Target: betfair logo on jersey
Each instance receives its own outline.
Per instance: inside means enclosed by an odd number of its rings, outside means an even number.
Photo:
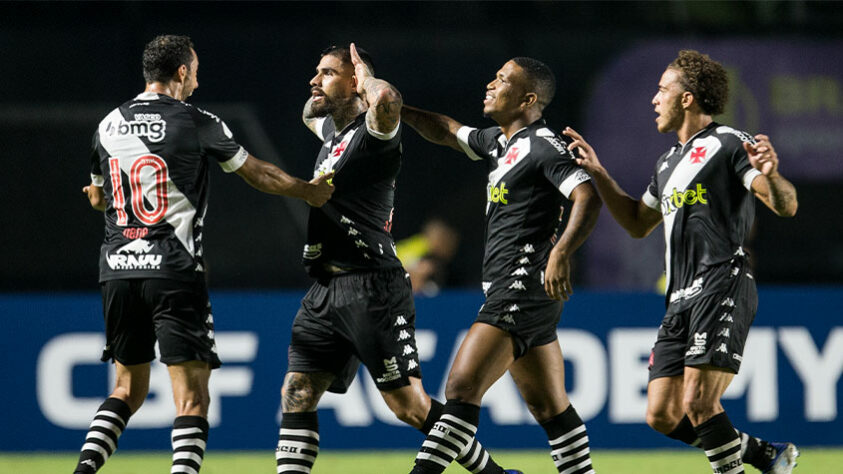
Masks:
[[[165,138],[166,130],[166,122],[159,117],[158,120],[144,120],[124,121],[122,120],[118,123],[110,122],[105,132],[109,135],[146,137],[150,142],[156,143],[161,141]],[[159,115],[157,114],[136,114],[139,115]]]
[[[674,188],[671,194],[667,195],[663,195],[661,205],[663,215],[667,216],[671,214],[686,205],[690,205],[701,204],[708,205],[707,189],[702,187],[701,183],[697,183],[695,189],[689,189],[682,191]]]
[[[495,203],[508,204],[508,200],[507,195],[509,191],[506,187],[505,182],[501,182],[499,186],[488,186],[488,201]]]

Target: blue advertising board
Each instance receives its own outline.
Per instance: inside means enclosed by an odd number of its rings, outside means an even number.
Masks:
[[[104,341],[98,294],[0,294],[2,374],[5,386],[0,417],[2,450],[76,450],[82,442],[88,423],[113,383],[110,365],[98,361]],[[843,445],[840,417],[841,374],[843,370],[843,324],[840,317],[843,289],[793,288],[761,288],[759,312],[747,343],[742,369],[727,392],[724,404],[734,424],[741,430],[770,439],[790,440],[803,445]],[[676,447],[677,443],[652,431],[644,422],[648,357],[664,308],[660,295],[578,291],[566,306],[559,329],[560,343],[566,359],[566,377],[571,399],[587,425],[592,446],[599,448]],[[211,445],[215,449],[272,449],[276,443],[280,405],[280,393],[292,320],[303,292],[213,292],[212,296],[218,348],[224,364],[211,378]],[[319,407],[321,446],[326,449],[417,448],[421,434],[397,421],[386,406],[364,368],[346,395],[326,394]],[[427,391],[442,400],[447,369],[483,298],[479,291],[451,291],[434,298],[417,300],[418,348]],[[478,436],[486,446],[497,448],[543,448],[547,443],[543,432],[533,421],[509,376],[505,376],[486,394]],[[174,413],[166,368],[157,362],[153,364],[149,399],[133,418],[121,441],[121,449],[169,449],[169,430]]]

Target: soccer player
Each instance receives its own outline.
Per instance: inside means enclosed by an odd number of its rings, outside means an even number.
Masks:
[[[235,172],[260,191],[304,199],[316,207],[324,204],[333,193],[328,174],[309,183],[292,177],[273,165],[256,159],[233,140],[231,131],[217,116],[184,102],[197,87],[198,58],[189,37],[166,35],[154,38],[143,51],[144,92],[110,112],[100,123],[93,142],[91,184],[82,188],[92,206],[105,214],[105,239],[101,248],[100,269],[106,336],[102,361],[113,360],[116,368],[116,387],[94,416],[74,473],[85,474],[96,472],[115,451],[119,437],[134,412],[143,404],[149,390],[150,362],[155,358],[154,343],[158,341],[162,362],[168,366],[177,413],[172,430],[173,459],[171,472],[197,473],[201,466],[209,427],[206,419],[209,401],[208,384],[211,370],[220,366],[214,341],[213,320],[203,271],[203,220],[207,209],[208,163],[215,160],[225,172]]]
[[[647,422],[654,429],[670,437],[703,448],[715,473],[743,473],[745,463],[769,473],[791,473],[799,451],[790,443],[770,443],[735,431],[719,400],[740,367],[745,341],[757,307],[756,287],[743,244],[754,217],[754,195],[779,216],[790,217],[797,212],[795,187],[778,172],[778,157],[767,135],[751,135],[714,122],[712,116],[722,112],[729,96],[726,69],[706,55],[683,49],[662,74],[654,100],[657,130],[662,133],[677,132],[678,142],[657,160],[651,182],[639,201],[624,192],[601,164],[594,150],[577,132],[567,128],[563,133],[572,138],[571,147],[579,147],[578,163],[589,171],[615,220],[635,238],[643,238],[663,222],[666,246],[667,306],[650,359]]]
[[[486,160],[490,169],[487,198],[485,256],[483,266],[483,288],[487,298],[461,346],[449,374],[446,389],[447,402],[442,416],[430,431],[417,456],[413,473],[441,473],[477,430],[482,396],[508,369],[533,415],[547,433],[557,471],[573,474],[592,473],[586,428],[569,400],[564,385],[564,363],[556,333],[564,301],[573,293],[570,272],[570,256],[585,240],[595,225],[601,204],[587,173],[578,166],[562,137],[547,127],[541,113],[554,96],[556,81],[549,67],[533,58],[518,57],[506,62],[486,88],[483,112],[499,125],[483,129],[468,128],[449,117],[405,106],[401,118],[429,141],[462,151],[473,160]],[[571,203],[568,224],[557,239],[563,204]]]
[[[322,52],[303,113],[304,123],[323,143],[315,163],[314,177],[336,172],[332,180],[336,190],[330,202],[318,209],[311,209],[302,262],[316,281],[304,297],[293,324],[288,369],[282,389],[282,418],[276,453],[277,473],[309,473],[316,459],[319,443],[317,405],[325,390],[343,394],[353,380],[360,362],[366,366],[389,408],[401,420],[426,433],[442,413],[443,404],[429,398],[422,386],[415,336],[415,310],[409,277],[398,259],[391,234],[395,182],[401,163],[401,95],[392,85],[373,76],[373,64],[367,52],[351,47],[331,47]],[[504,472],[473,438],[458,455],[460,464],[475,473],[491,474]]]

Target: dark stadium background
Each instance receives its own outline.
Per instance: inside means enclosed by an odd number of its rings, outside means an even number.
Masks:
[[[701,2],[563,3],[557,2],[193,3],[0,3],[0,141],[2,213],[0,284],[1,291],[95,290],[98,248],[102,235],[102,216],[91,210],[80,190],[88,182],[90,138],[101,116],[144,89],[139,59],[144,44],[159,33],[189,34],[199,54],[199,88],[190,101],[222,116],[246,149],[300,177],[309,175],[319,144],[299,120],[319,51],[329,45],[354,41],[374,55],[377,75],[397,85],[407,103],[441,112],[473,125],[492,124],[480,116],[483,86],[509,57],[527,55],[546,61],[557,74],[558,93],[545,115],[552,127],[582,127],[589,95],[601,70],[634,41],[671,38],[701,40],[731,38],[839,40],[843,37],[843,8],[833,2]],[[213,166],[206,248],[211,288],[256,288],[305,287],[309,281],[299,265],[305,205],[263,195]],[[405,158],[397,189],[394,234],[398,240],[416,232],[427,218],[441,215],[462,233],[460,252],[449,270],[451,286],[478,286],[482,241],[485,170],[451,151],[427,144],[409,129],[404,134]],[[769,284],[843,284],[843,227],[840,178],[796,181],[801,206],[797,218],[785,222],[759,210],[754,242],[758,281]],[[578,258],[579,285],[595,286],[582,276],[588,259]],[[648,168],[657,157],[642,157]],[[661,71],[652,71],[654,84]]]

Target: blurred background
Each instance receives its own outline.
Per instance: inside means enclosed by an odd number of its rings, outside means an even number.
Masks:
[[[677,138],[656,133],[652,100],[662,71],[683,47],[704,51],[727,66],[731,81],[731,105],[718,121],[752,133],[769,133],[779,153],[782,173],[796,185],[801,206],[795,219],[779,219],[760,204],[749,245],[761,290],[761,307],[747,345],[743,369],[727,395],[731,419],[751,433],[816,445],[843,445],[839,422],[843,364],[843,217],[843,9],[839,3],[806,1],[666,2],[107,2],[0,2],[0,156],[4,165],[0,185],[3,201],[0,263],[0,376],[19,388],[5,393],[0,425],[28,428],[6,431],[0,440],[7,450],[77,449],[91,415],[109,389],[107,366],[99,362],[102,331],[96,264],[104,224],[80,191],[89,181],[89,151],[93,132],[105,113],[144,90],[140,56],[147,41],[162,32],[191,35],[200,60],[198,89],[189,101],[222,117],[247,151],[300,177],[310,177],[320,142],[301,124],[301,112],[322,48],[354,41],[373,55],[377,76],[395,84],[408,104],[446,114],[470,126],[493,126],[481,113],[485,85],[509,58],[528,55],[546,62],[557,75],[557,95],[544,114],[551,128],[573,127],[584,134],[621,185],[634,197],[643,193],[658,158]],[[223,367],[212,377],[214,445],[222,448],[271,449],[277,428],[278,392],[285,367],[289,326],[309,280],[300,264],[306,205],[260,193],[213,166],[205,250]],[[662,230],[639,242],[628,237],[604,210],[592,236],[576,256],[573,299],[566,306],[560,331],[571,398],[588,424],[594,447],[677,447],[644,425],[647,357],[665,306],[657,288],[664,267]],[[419,349],[428,390],[441,395],[450,359],[483,300],[480,285],[487,169],[452,150],[430,145],[409,128],[403,131],[404,162],[397,184],[393,233],[417,285]],[[346,397],[324,399],[321,407],[334,414],[320,418],[326,447],[416,447],[418,434],[397,425],[366,374]],[[483,442],[491,447],[541,447],[545,443],[509,380],[487,394],[483,420],[499,428]],[[120,443],[131,448],[166,449],[172,412],[165,369],[155,366],[150,400]]]

